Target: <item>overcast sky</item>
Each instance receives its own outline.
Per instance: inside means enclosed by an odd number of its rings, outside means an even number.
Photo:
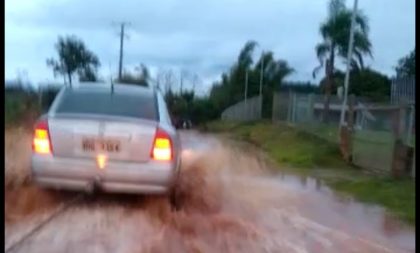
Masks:
[[[256,54],[262,49],[274,51],[276,58],[286,59],[296,72],[288,79],[295,80],[312,81],[311,72],[318,62],[314,52],[314,47],[321,39],[318,31],[319,25],[327,15],[327,0],[180,0],[50,0],[5,0],[5,80],[16,78],[18,71],[25,72],[31,81],[36,82],[54,79],[51,70],[46,67],[46,58],[56,56],[54,46],[58,36],[74,34],[82,39],[90,50],[97,54],[102,64],[100,75],[106,78],[117,73],[119,47],[118,22],[124,21],[132,23],[127,29],[128,38],[125,42],[124,66],[129,69],[141,63],[146,64],[154,72],[159,68],[172,68],[176,71],[182,68],[199,75],[203,83],[200,90],[205,91],[212,81],[216,79],[231,66],[246,41],[252,39],[260,44]],[[409,53],[415,47],[415,0],[359,0],[359,6],[369,18],[370,36],[373,46],[373,60],[366,60],[366,64],[390,76],[394,74],[393,68],[399,58]],[[353,0],[347,0],[348,7],[352,7]]]

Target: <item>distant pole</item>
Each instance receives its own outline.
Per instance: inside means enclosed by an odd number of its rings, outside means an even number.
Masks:
[[[43,108],[42,107],[43,103],[42,105],[42,94],[43,96],[42,91],[43,93],[42,89],[42,85],[40,83],[39,86],[39,106],[42,113]]]
[[[344,97],[342,106],[341,110],[340,121],[340,129],[343,125],[344,127],[345,109],[347,105],[348,90],[349,82],[350,68],[350,64],[353,48],[354,36],[354,32],[355,20],[357,9],[358,0],[354,0],[354,6],[353,10],[351,23],[350,32],[349,44],[347,57],[346,70],[344,86]]]
[[[125,25],[127,24],[126,22],[122,22],[121,25],[121,30],[119,36],[120,34],[120,49],[119,62],[119,66],[118,77],[120,81],[122,77],[123,57],[123,53],[124,39],[126,35],[125,34]]]
[[[124,34],[124,23],[121,24],[120,41],[120,49],[119,66],[119,70],[118,74],[119,80],[121,80],[122,74],[122,68],[123,54],[123,50]]]
[[[247,97],[248,81],[248,70],[246,70],[245,81],[244,98],[244,104],[242,112],[243,113],[242,118],[242,120],[245,120],[246,119],[247,111],[248,110],[247,107]]]
[[[247,100],[247,96],[248,82],[248,70],[246,70],[245,83],[244,99],[246,105]]]
[[[263,80],[264,64],[264,51],[262,51],[261,61],[260,74],[260,84],[259,89],[260,105],[260,112],[262,116],[262,107],[263,99],[262,92]]]
[[[180,94],[182,94],[183,86],[183,74],[181,70],[180,72]]]
[[[262,96],[262,92],[263,76],[264,60],[264,52],[263,50],[261,60],[260,75],[260,81],[259,92],[260,96]]]

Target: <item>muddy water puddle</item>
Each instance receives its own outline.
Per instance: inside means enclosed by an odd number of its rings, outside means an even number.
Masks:
[[[306,178],[285,174],[275,173],[257,150],[241,147],[234,143],[229,143],[209,135],[203,135],[192,132],[181,133],[183,148],[183,158],[180,188],[183,209],[178,212],[171,211],[165,197],[148,197],[112,195],[99,196],[95,199],[79,203],[49,224],[20,248],[18,252],[232,252],[415,252],[415,231],[405,227],[388,215],[379,207],[365,205],[338,196],[321,182],[311,178]],[[15,222],[6,228],[6,245],[20,236],[29,227],[23,222]],[[30,213],[21,220],[34,220],[42,214]]]

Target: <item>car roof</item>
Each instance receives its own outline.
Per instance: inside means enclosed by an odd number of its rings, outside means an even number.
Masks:
[[[135,94],[148,96],[152,96],[155,94],[155,90],[153,88],[136,85],[131,84],[117,83],[113,83],[113,92],[111,83],[103,83],[87,82],[83,82],[85,83],[80,83],[72,85],[72,87],[65,87],[66,90],[79,91],[83,92],[84,91],[99,92],[97,93],[107,92],[111,93],[112,92],[120,94]]]

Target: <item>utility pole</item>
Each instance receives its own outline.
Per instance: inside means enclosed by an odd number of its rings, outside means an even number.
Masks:
[[[248,70],[246,70],[245,83],[244,99],[246,105],[247,100],[247,96],[248,82]]]
[[[262,51],[261,61],[260,76],[260,85],[259,89],[260,105],[260,112],[262,116],[262,105],[263,101],[262,90],[263,80],[264,64],[264,51]]]
[[[120,50],[119,65],[119,69],[118,76],[119,80],[121,80],[122,74],[122,69],[123,53],[123,49],[124,33],[124,29],[125,23],[123,23],[121,24],[120,41]]]
[[[340,130],[344,125],[345,112],[346,110],[345,109],[347,106],[348,89],[349,83],[350,67],[350,63],[353,49],[354,37],[354,30],[355,20],[357,9],[358,0],[354,0],[354,4],[351,22],[350,34],[348,52],[347,56],[346,71],[344,85],[344,97],[342,106],[341,110],[340,121]]]
[[[263,76],[264,60],[264,50],[262,53],[261,61],[260,76],[260,80],[259,95],[262,96],[262,92]]]
[[[123,51],[124,39],[126,35],[125,34],[125,25],[129,25],[127,24],[129,23],[123,22],[121,24],[121,30],[119,36],[120,34],[120,51],[119,60],[119,64],[118,77],[120,81],[122,77],[123,55]]]
[[[242,118],[245,119],[247,114],[247,97],[248,81],[248,70],[246,70],[245,81],[244,98],[244,104],[242,113],[242,115],[243,113]]]
[[[183,72],[181,69],[180,74],[180,93],[182,96],[183,84]]]

